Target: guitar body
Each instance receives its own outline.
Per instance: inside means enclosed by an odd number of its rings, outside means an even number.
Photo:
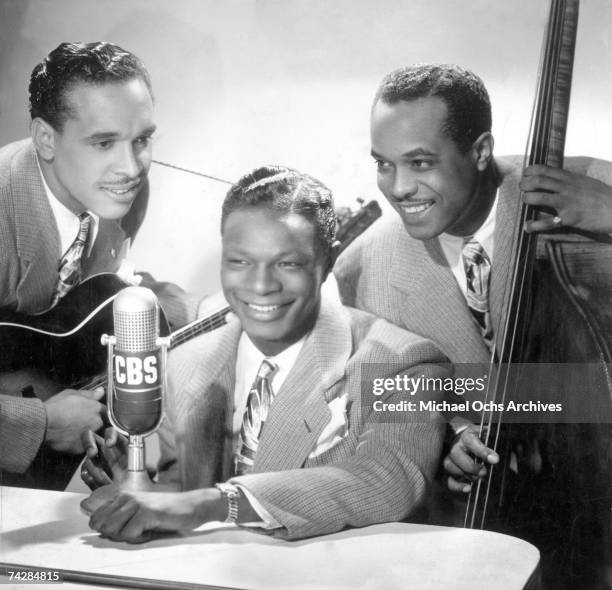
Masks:
[[[106,349],[100,342],[101,334],[114,334],[112,304],[116,294],[127,285],[115,275],[110,273],[96,275],[83,282],[68,294],[51,310],[37,316],[0,312],[0,392],[16,395],[37,396],[43,401],[64,388],[82,388],[95,377],[105,372],[107,359]],[[168,321],[160,310],[160,335],[167,335],[169,331]]]

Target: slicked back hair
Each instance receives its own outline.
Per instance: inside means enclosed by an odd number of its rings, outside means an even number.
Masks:
[[[30,79],[29,90],[29,104],[31,118],[40,117],[60,133],[67,119],[74,116],[74,107],[70,104],[67,94],[77,84],[101,85],[112,83],[117,84],[140,78],[145,84],[153,98],[150,77],[143,63],[133,54],[112,43],[103,42],[85,43],[77,42],[73,43],[65,42],[50,52],[46,58],[33,69]]]
[[[386,76],[381,83],[375,96],[374,105],[379,101],[392,105],[402,101],[410,101],[422,98],[437,97],[444,101],[447,107],[448,115],[443,130],[458,146],[462,152],[466,152],[477,138],[484,132],[491,131],[492,119],[489,95],[481,79],[470,71],[453,64],[416,64],[395,70]]]
[[[313,177],[293,169],[280,166],[262,166],[247,174],[231,187],[226,196],[222,206],[221,229],[223,233],[225,221],[231,212],[257,206],[264,205],[279,213],[293,213],[301,215],[313,223],[318,244],[326,259],[332,260],[336,229],[336,218],[331,190],[318,180]]]

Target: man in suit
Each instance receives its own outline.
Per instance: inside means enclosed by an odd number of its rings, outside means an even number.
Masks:
[[[330,190],[311,177],[286,168],[263,167],[242,178],[227,194],[222,213],[222,283],[225,296],[238,320],[170,351],[166,419],[159,436],[162,442],[159,482],[180,487],[181,492],[122,492],[109,485],[96,490],[83,506],[93,512],[89,525],[110,538],[135,542],[148,539],[153,532],[189,529],[207,521],[224,519],[228,513],[232,521],[252,524],[282,538],[293,539],[334,532],[348,526],[361,526],[407,518],[421,505],[439,455],[443,427],[436,414],[420,410],[382,413],[380,404],[435,397],[435,393],[423,391],[413,398],[395,384],[376,402],[372,387],[375,379],[405,376],[445,377],[449,374],[438,364],[445,359],[430,342],[368,314],[321,297],[321,287],[334,261],[335,216]],[[97,482],[108,481],[92,459],[85,464]],[[255,379],[259,368],[267,365],[273,376],[265,385]],[[88,455],[96,457],[95,443],[89,443]],[[248,387],[255,381],[257,396]],[[220,491],[211,486],[221,480]]]
[[[124,258],[144,218],[148,197],[147,175],[151,161],[151,141],[155,129],[151,83],[145,67],[136,56],[110,43],[62,43],[34,68],[30,81],[31,138],[4,146],[0,151],[0,309],[5,320],[10,313],[35,314],[50,308],[83,279],[102,272],[117,273],[130,282],[140,281]],[[44,401],[12,391],[7,374],[0,375],[0,469],[0,483],[56,488],[67,483],[63,475],[55,482],[53,473],[27,473],[35,458],[44,449],[78,455],[83,451],[80,439],[80,429],[102,427],[105,408],[100,402],[103,390],[87,391],[65,390]],[[175,285],[153,282],[150,276],[144,277],[159,294],[171,323],[182,324],[195,312],[195,304]],[[3,342],[3,372],[12,369],[9,352],[15,343]]]
[[[343,302],[378,315],[395,324],[430,337],[454,363],[489,363],[493,340],[499,335],[504,309],[504,290],[510,266],[514,227],[522,190],[528,204],[552,208],[554,215],[526,224],[525,231],[541,231],[566,226],[603,233],[612,232],[612,164],[589,158],[567,159],[563,170],[538,165],[522,171],[519,159],[494,159],[490,101],[482,81],[472,73],[451,65],[425,64],[403,68],[386,76],[378,90],[371,113],[371,148],[377,168],[378,186],[397,214],[383,219],[353,243],[340,257],[334,270]],[[450,420],[456,434],[444,464],[449,475],[448,484],[453,491],[470,492],[472,479],[486,475],[486,470],[474,457],[494,465],[500,456],[480,441],[477,428],[463,417]],[[471,306],[473,285],[485,283],[485,310]],[[464,249],[470,243],[478,248],[484,265],[475,271]]]

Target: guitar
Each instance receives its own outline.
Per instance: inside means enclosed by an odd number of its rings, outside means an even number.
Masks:
[[[100,335],[113,333],[112,303],[117,293],[128,285],[114,274],[104,273],[90,277],[73,289],[54,308],[40,315],[29,316],[22,314],[0,312],[0,392],[17,396],[36,397],[44,401],[65,388],[92,389],[105,383],[106,348],[100,345]],[[371,201],[365,205],[359,200],[361,207],[355,213],[344,207],[337,212],[338,224],[337,237],[340,242],[340,251],[345,248],[377,219],[382,215],[377,201]],[[170,350],[196,336],[210,331],[225,324],[231,311],[230,306],[222,306],[205,317],[196,320],[172,333],[164,313],[160,308],[160,336],[170,336]]]

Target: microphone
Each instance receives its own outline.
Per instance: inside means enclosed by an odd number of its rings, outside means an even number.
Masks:
[[[162,416],[162,387],[161,348],[159,342],[159,314],[157,298],[153,292],[148,289],[140,287],[128,287],[119,292],[113,304],[114,333],[116,339],[113,358],[113,387],[115,394],[113,409],[114,418],[122,429],[131,434],[140,435],[151,431],[158,426]]]
[[[125,478],[120,484],[122,488],[132,490],[149,490],[154,486],[146,470],[144,438],[154,432],[159,426],[163,418],[163,391],[165,387],[165,363],[169,339],[159,337],[159,306],[157,298],[151,290],[143,287],[132,286],[122,289],[117,295],[113,303],[113,320],[115,336],[103,335],[101,340],[108,350],[108,409],[110,422],[120,433],[128,437],[128,468]]]

